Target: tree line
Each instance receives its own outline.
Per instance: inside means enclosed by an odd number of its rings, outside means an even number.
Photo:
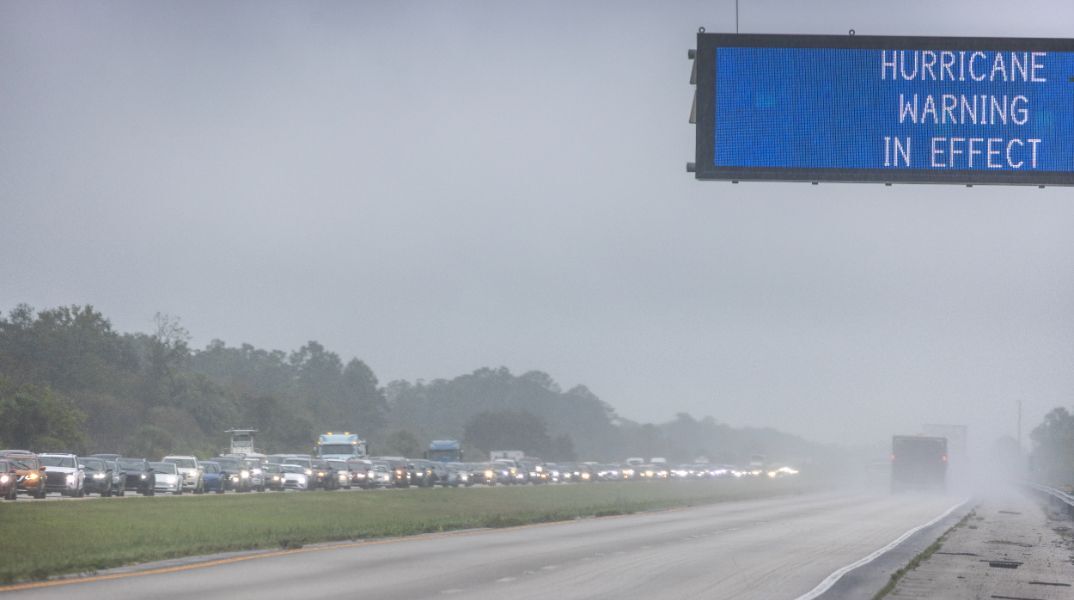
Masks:
[[[519,450],[551,460],[622,460],[628,456],[662,456],[676,463],[705,457],[714,462],[743,463],[756,453],[786,460],[811,458],[832,450],[771,429],[732,428],[709,417],[697,419],[683,412],[665,424],[640,423],[626,419],[582,384],[563,391],[550,375],[537,371],[515,374],[505,368],[484,368],[450,379],[380,384],[373,370],[358,357],[346,361],[314,340],[291,352],[260,349],[247,344],[232,346],[215,339],[202,349],[190,348],[190,336],[177,319],[157,314],[151,333],[116,332],[107,318],[91,306],[66,306],[37,311],[22,303],[0,318],[0,446],[45,451],[112,452],[151,457],[172,453],[214,454],[226,445],[226,428],[245,427],[258,429],[258,445],[270,451],[310,452],[317,435],[326,431],[354,431],[369,440],[374,454],[418,456],[432,439],[462,439],[467,457],[476,460],[494,449]]]

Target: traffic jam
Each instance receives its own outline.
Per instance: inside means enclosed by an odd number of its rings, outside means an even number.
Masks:
[[[154,460],[103,453],[82,456],[69,453],[37,453],[18,449],[0,450],[0,497],[14,501],[21,495],[44,500],[50,493],[72,498],[125,496],[129,493],[140,496],[252,492],[451,487],[584,483],[619,481],[660,481],[762,477],[774,478],[796,475],[799,471],[788,466],[766,467],[763,456],[754,455],[748,466],[716,465],[701,462],[670,466],[664,458],[629,458],[621,463],[576,462],[555,463],[524,455],[521,451],[492,451],[487,462],[464,462],[460,441],[452,440],[433,440],[423,458],[366,455],[366,443],[352,432],[321,434],[314,454],[289,453],[267,454],[254,451],[254,430],[229,430],[233,438],[229,452],[207,459],[189,455],[170,455]]]

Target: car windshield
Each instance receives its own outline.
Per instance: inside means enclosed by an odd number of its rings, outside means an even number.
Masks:
[[[284,473],[301,474],[305,474],[305,467],[300,465],[286,464],[281,466],[281,468]]]
[[[239,470],[242,466],[241,462],[237,459],[221,458],[217,458],[216,461],[221,467],[222,469],[232,471]]]
[[[177,468],[191,469],[196,468],[196,464],[195,460],[187,458],[167,458],[163,462],[174,464]]]
[[[77,465],[74,457],[66,456],[57,456],[39,455],[39,459],[42,465],[47,466],[66,468],[76,468]]]
[[[221,469],[219,464],[214,462],[203,462],[201,465],[205,473],[219,473]]]
[[[81,458],[81,464],[84,469],[96,471],[102,471],[107,470],[107,463],[101,459],[95,458]]]
[[[145,464],[143,460],[135,459],[119,459],[117,462],[120,467],[127,470],[141,470],[145,468]]]
[[[168,462],[154,462],[156,463],[151,463],[151,467],[156,473],[161,474],[177,474],[177,468],[175,464]]]

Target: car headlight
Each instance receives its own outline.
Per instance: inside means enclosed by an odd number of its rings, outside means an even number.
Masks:
[[[313,472],[312,469],[307,468],[307,469],[304,470],[306,476],[312,476]]]
[[[258,468],[254,468],[251,472],[255,475],[261,475],[262,473],[262,469]]]
[[[0,483],[4,483],[5,484],[9,482],[10,480],[10,476],[6,474],[2,474],[4,475],[0,475]]]
[[[244,470],[240,471],[240,478],[244,479],[249,478],[250,474],[250,471],[244,469]]]
[[[29,480],[35,480],[40,476],[36,473],[30,472],[26,477]]]
[[[143,479],[143,480],[148,478],[148,475],[143,473],[143,474],[140,475],[140,478]]]
[[[93,479],[97,479],[98,480],[103,479],[107,476],[106,475],[105,473],[96,473],[93,475]]]
[[[494,476],[494,472],[490,470],[486,470],[484,474],[486,479],[492,479]]]

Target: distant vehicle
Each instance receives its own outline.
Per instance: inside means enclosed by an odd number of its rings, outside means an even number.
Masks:
[[[892,440],[891,491],[896,492],[912,489],[944,490],[946,486],[947,460],[947,439],[942,437],[912,436],[895,435]]]
[[[373,487],[374,483],[372,476],[373,466],[373,462],[367,459],[352,459],[346,462],[348,469],[351,474],[351,485],[363,488]]]
[[[439,483],[443,486],[457,487],[461,485],[468,487],[473,484],[473,479],[472,472],[469,466],[463,463],[443,463],[444,474]]]
[[[225,492],[227,485],[226,479],[227,475],[223,471],[220,464],[214,461],[201,461],[200,465],[202,469],[203,485],[203,491],[207,493],[212,491],[221,494]]]
[[[377,460],[387,465],[392,475],[391,486],[399,488],[405,488],[410,487],[411,481],[411,475],[407,465],[407,460],[402,457],[378,457]]]
[[[0,457],[4,458],[14,467],[17,483],[17,491],[27,494],[39,499],[46,498],[46,467],[42,466],[37,456],[26,450],[5,450],[0,453]]]
[[[367,453],[367,444],[358,435],[347,432],[336,434],[329,432],[319,436],[317,443],[317,456],[323,459],[346,460],[365,457]]]
[[[103,459],[107,461],[113,462],[119,459],[122,456],[118,454],[100,453],[90,455],[89,456]]]
[[[414,459],[407,463],[409,471],[411,475],[411,484],[421,487],[432,487],[436,482],[436,473],[433,468],[433,464],[430,460]]]
[[[167,492],[179,495],[183,494],[183,476],[179,473],[177,465],[171,462],[154,462],[149,464],[153,468],[154,474],[154,491]]]
[[[499,483],[510,484],[517,484],[526,483],[526,473],[515,459],[505,458],[493,459],[493,465],[499,468],[500,475],[497,479]]]
[[[641,466],[647,463],[646,462],[645,459],[640,457],[632,457],[626,459],[625,464],[636,467],[637,466]]]
[[[349,467],[348,462],[340,460],[326,460],[329,466],[332,474],[336,477],[336,488],[351,489],[352,485],[352,475]]]
[[[367,476],[369,482],[367,485],[371,487],[389,487],[393,485],[393,474],[391,464],[386,462],[374,461],[372,464]]]
[[[4,459],[0,459],[0,495],[6,500],[16,500],[18,488],[18,476],[14,465],[11,461]]]
[[[118,463],[116,459],[101,459],[105,461],[111,471],[112,483],[112,495],[117,496],[125,496],[125,489],[126,477],[125,473]]]
[[[463,454],[460,441],[454,440],[433,440],[424,454],[424,458],[428,460],[440,462],[460,462],[463,458]]]
[[[257,453],[255,446],[255,435],[258,430],[254,429],[229,429],[224,432],[231,434],[230,445],[228,454],[237,455],[245,455]]]
[[[179,473],[182,478],[182,485],[184,490],[188,490],[194,493],[202,493],[204,490],[202,470],[196,457],[192,456],[183,456],[173,455],[163,457],[162,462],[175,464]]]
[[[272,490],[284,490],[284,473],[280,464],[267,463],[262,466],[265,489]]]
[[[264,472],[264,466],[267,464],[265,455],[259,454],[251,454],[241,457],[242,462],[249,472],[250,483],[251,489],[261,492],[265,491],[267,484]]]
[[[281,467],[284,479],[284,488],[302,491],[310,490],[311,475],[306,474],[310,470],[302,465],[292,464],[283,464]]]
[[[51,492],[57,492],[64,496],[80,497],[84,496],[84,472],[79,468],[78,457],[73,454],[43,453],[38,455],[41,465],[46,467],[46,491]]]
[[[546,483],[549,475],[545,472],[543,462],[540,458],[532,457],[525,457],[516,461],[519,465],[519,467],[526,476],[526,481],[535,484]]]
[[[318,459],[312,460],[312,470],[313,472],[310,484],[310,488],[318,488],[328,490],[339,489],[339,480],[332,467],[326,460]]]
[[[219,464],[223,473],[226,474],[225,482],[228,488],[240,492],[247,492],[253,489],[249,468],[244,463],[242,459],[234,456],[220,456],[212,459]]]
[[[148,461],[140,458],[128,458],[122,457],[116,460],[118,465],[125,475],[124,489],[137,492],[145,496],[151,496],[155,495],[155,479],[153,471]]]
[[[518,450],[494,450],[490,452],[490,461],[495,461],[499,459],[509,459],[515,461],[520,460],[525,457],[525,452]]]
[[[84,488],[86,493],[97,493],[102,497],[110,497],[114,489],[114,476],[111,464],[103,459],[95,457],[83,457],[79,459],[79,465],[85,474],[84,481]]]

